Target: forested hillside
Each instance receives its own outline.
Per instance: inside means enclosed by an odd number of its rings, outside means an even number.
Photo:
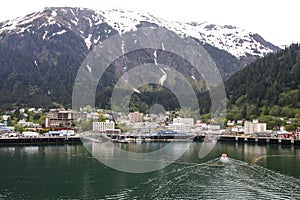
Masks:
[[[255,62],[233,76],[226,82],[226,89],[229,100],[228,108],[229,108],[228,118],[252,118],[261,115],[267,115],[289,117],[295,117],[295,115],[300,114],[300,48],[299,44],[295,44],[276,54],[270,55]]]

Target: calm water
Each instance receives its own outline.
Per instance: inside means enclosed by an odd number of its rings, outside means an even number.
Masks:
[[[273,147],[269,146],[224,144],[218,143],[210,153],[203,159],[199,159],[199,150],[202,143],[193,143],[187,152],[175,163],[159,171],[143,174],[130,174],[116,171],[107,167],[99,162],[81,145],[45,146],[20,146],[0,147],[0,199],[238,199],[300,199],[300,149],[277,146]],[[232,165],[218,166],[218,158],[222,152],[227,152],[231,158]],[[152,149],[158,144],[129,144],[131,149]],[[198,165],[195,163],[203,163]]]

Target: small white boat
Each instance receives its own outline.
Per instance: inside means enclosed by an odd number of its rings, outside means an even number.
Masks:
[[[225,164],[230,162],[230,160],[227,154],[226,153],[222,153],[221,158],[220,156],[220,161]]]

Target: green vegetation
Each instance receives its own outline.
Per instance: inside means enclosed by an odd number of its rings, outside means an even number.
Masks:
[[[271,54],[251,64],[231,77],[225,84],[227,98],[227,119],[230,120],[246,119],[250,120],[256,118],[263,122],[268,122],[268,128],[272,129],[275,126],[285,125],[286,129],[295,129],[296,126],[300,126],[300,44],[293,44],[290,47],[275,54]],[[209,113],[210,101],[208,91],[199,98],[201,113]],[[292,122],[286,123],[290,118]]]
[[[15,124],[14,127],[15,131],[21,133],[25,131],[25,129],[22,125],[18,124]]]
[[[272,54],[251,64],[230,78],[226,83],[227,98],[229,98],[228,105],[228,118],[234,119],[241,118],[251,119],[266,115],[289,118],[295,118],[300,112],[300,45],[295,44],[276,54]]]

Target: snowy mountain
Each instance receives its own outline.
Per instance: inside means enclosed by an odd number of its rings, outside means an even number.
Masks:
[[[38,106],[55,102],[70,104],[73,85],[79,67],[90,50],[103,41],[115,34],[122,33],[142,27],[164,27],[184,37],[192,37],[204,47],[215,62],[223,78],[226,79],[231,75],[253,61],[270,53],[276,52],[279,48],[269,43],[258,35],[233,26],[222,26],[205,23],[190,23],[170,22],[147,13],[119,10],[96,11],[82,8],[56,7],[52,8],[46,8],[38,12],[32,13],[26,16],[0,23],[0,97],[0,104],[21,104],[34,103]],[[154,52],[147,50],[129,55],[132,67],[150,60],[154,62],[161,61],[161,64],[177,67],[176,69],[197,82],[202,80],[187,63],[183,63],[162,53],[158,54],[154,61]],[[109,73],[109,78],[103,80],[103,90],[109,88],[107,84],[118,78]],[[124,72],[117,69],[119,76]],[[106,103],[106,96],[101,99]],[[134,58],[144,56],[138,60]]]
[[[56,25],[61,28],[56,32],[45,31],[43,35],[44,40],[66,33],[69,31],[76,31],[84,40],[88,48],[99,43],[102,33],[93,30],[100,24],[107,23],[110,27],[103,31],[109,35],[112,29],[117,31],[121,34],[146,24],[154,26],[164,27],[186,37],[193,37],[204,43],[225,51],[238,58],[244,57],[248,55],[262,57],[279,49],[275,46],[263,40],[259,35],[234,26],[228,25],[223,26],[211,24],[206,22],[200,23],[190,22],[192,23],[171,22],[156,17],[148,13],[142,13],[130,11],[119,10],[95,11],[79,8],[46,8],[39,12],[28,15],[24,17],[2,23],[0,29],[0,33],[17,33],[21,34],[26,31],[34,34],[34,30]],[[89,23],[89,27],[83,26],[84,21]],[[36,23],[36,22],[41,20],[42,18],[44,22]]]
[[[137,13],[129,11],[115,10],[111,10],[104,12],[97,12],[102,16],[104,16],[105,23],[106,22],[120,33],[123,33],[127,31],[136,29],[141,23],[141,22],[145,22],[157,25],[157,26],[164,27],[177,33],[183,36],[187,36],[195,38],[204,43],[206,43],[225,51],[233,55],[238,58],[245,56],[250,55],[262,57],[279,49],[272,44],[261,41],[264,40],[256,34],[252,33],[240,28],[234,26],[228,25],[222,26],[206,23],[208,22],[198,23],[193,22],[191,23],[171,22],[161,19],[155,17],[149,14],[145,14]]]

